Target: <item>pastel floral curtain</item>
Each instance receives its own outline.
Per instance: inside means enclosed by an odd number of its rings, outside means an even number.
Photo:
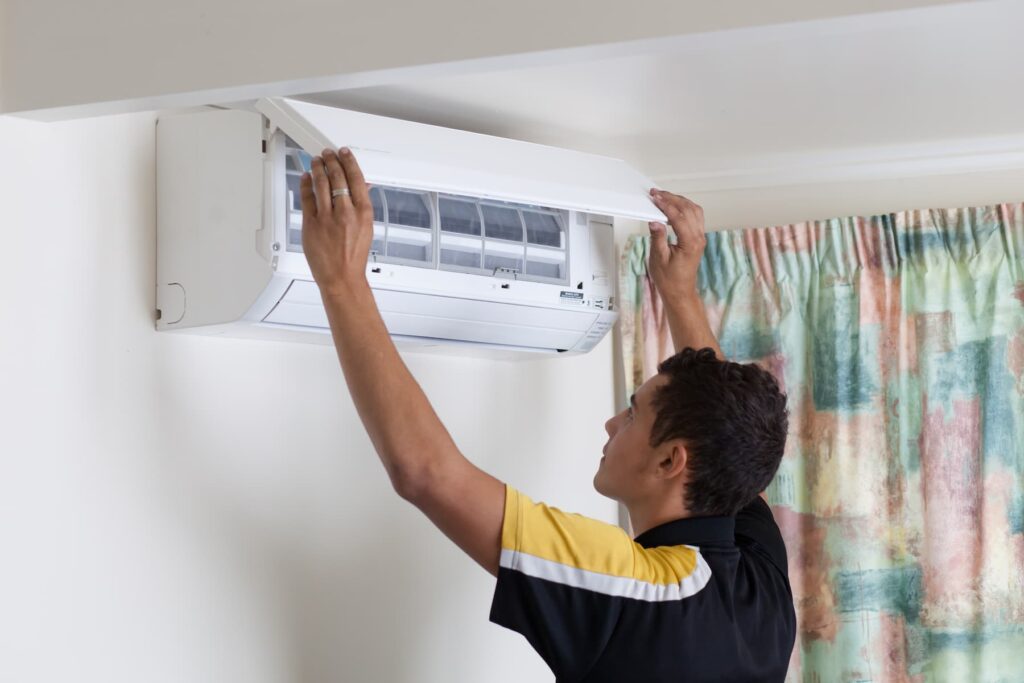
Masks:
[[[709,234],[698,285],[723,351],[731,360],[761,363],[776,375],[789,395],[791,419],[786,455],[767,495],[786,540],[800,631],[787,680],[826,683],[841,681],[1024,681],[1024,203],[975,208],[919,211]],[[620,273],[621,328],[627,395],[655,372],[657,363],[673,352],[661,302],[645,272],[650,238],[636,235],[625,246]]]

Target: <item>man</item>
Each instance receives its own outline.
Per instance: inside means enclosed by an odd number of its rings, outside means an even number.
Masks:
[[[372,236],[373,213],[366,182],[350,150],[325,150],[302,179],[303,246],[325,306],[341,366],[355,405],[397,493],[423,511],[443,533],[498,579],[490,619],[522,633],[553,670],[558,681],[782,681],[795,639],[795,620],[784,545],[767,504],[758,496],[775,474],[783,452],[787,426],[786,401],[773,377],[763,369],[723,361],[696,290],[696,275],[705,244],[702,210],[682,197],[651,190],[652,200],[668,217],[679,244],[669,245],[664,224],[652,223],[651,274],[664,301],[677,351],[630,399],[631,406],[605,423],[609,438],[594,483],[596,490],[626,505],[637,536],[632,540],[620,528],[537,504],[476,467],[462,455],[396,351],[378,311],[365,275]]]

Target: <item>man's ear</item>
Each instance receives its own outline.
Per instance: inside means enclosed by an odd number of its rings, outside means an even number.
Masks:
[[[667,479],[673,479],[682,473],[685,469],[688,457],[688,452],[684,444],[679,440],[674,440],[665,444],[665,450],[662,454],[658,466],[658,474],[660,478]]]

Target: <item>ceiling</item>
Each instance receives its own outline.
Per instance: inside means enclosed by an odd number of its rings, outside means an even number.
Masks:
[[[1024,2],[1003,0],[719,32],[663,41],[617,57],[435,78],[408,83],[307,94],[306,99],[361,111],[626,158],[655,179],[727,177],[749,168],[813,167],[839,159],[848,164],[903,156],[952,155],[1024,145],[1024,55],[1019,28],[1024,25]]]

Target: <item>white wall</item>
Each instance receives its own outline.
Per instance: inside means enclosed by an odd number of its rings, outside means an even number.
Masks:
[[[916,209],[965,207],[1024,201],[1024,168],[984,172],[934,175],[905,178],[890,178],[708,191],[690,191],[686,186],[671,180],[657,183],[661,188],[684,195],[703,207],[708,231],[763,227],[849,216],[867,216]],[[647,224],[636,221],[620,220],[615,225],[616,242],[620,251],[630,234],[648,234]]]
[[[710,230],[777,225],[855,215],[874,215],[914,209],[963,207],[1024,201],[1024,168],[1007,170],[925,176],[906,178],[890,178],[714,191],[693,192],[688,195],[704,207],[706,220]],[[666,182],[665,188],[685,193],[685,189]]]
[[[551,680],[546,668],[522,637],[487,622],[493,581],[393,492],[353,408],[332,348],[159,334],[154,331],[154,118],[146,113],[57,124],[0,117],[0,232],[4,240],[0,292],[0,681],[35,681],[458,682]],[[591,479],[605,439],[602,423],[614,411],[609,339],[587,356],[514,364],[432,356],[407,356],[408,363],[462,449],[479,465],[537,498],[614,523],[617,507],[591,490]]]

